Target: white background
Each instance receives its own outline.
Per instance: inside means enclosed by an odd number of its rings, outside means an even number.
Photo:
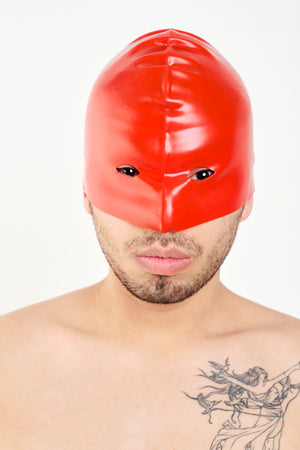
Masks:
[[[107,274],[107,264],[98,245],[90,216],[84,210],[82,204],[83,132],[86,103],[91,87],[103,65],[131,41],[144,33],[170,27],[191,32],[207,40],[225,56],[241,75],[248,89],[254,113],[255,173],[256,188],[254,209],[249,219],[241,224],[237,239],[222,271],[222,281],[234,291],[271,308],[300,318],[299,280],[300,226],[300,207],[298,197],[300,190],[299,164],[300,142],[300,91],[299,86],[300,64],[300,12],[298,0],[251,0],[143,1],[135,2],[56,0],[49,1],[1,1],[0,6],[0,100],[0,149],[0,200],[1,208],[0,263],[1,289],[0,313],[5,313],[97,282]]]

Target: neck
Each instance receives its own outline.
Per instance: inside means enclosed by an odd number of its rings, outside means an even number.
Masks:
[[[224,326],[226,318],[230,320],[228,308],[226,304],[230,292],[219,280],[219,270],[212,279],[197,293],[181,302],[170,304],[158,304],[146,302],[136,297],[125,288],[109,267],[109,273],[107,277],[95,286],[95,303],[97,318],[102,328],[114,335],[119,335],[126,339],[130,339],[152,345],[156,343],[161,345],[192,340],[196,337],[206,337],[210,334],[219,332]]]

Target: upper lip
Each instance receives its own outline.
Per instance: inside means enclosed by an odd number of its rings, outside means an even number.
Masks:
[[[167,258],[190,258],[191,256],[186,254],[179,250],[174,248],[166,249],[160,249],[156,247],[154,247],[137,254],[137,256],[149,256]]]

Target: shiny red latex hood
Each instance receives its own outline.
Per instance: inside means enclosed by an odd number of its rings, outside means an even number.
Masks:
[[[133,41],[104,68],[97,79],[90,96],[87,109],[85,135],[85,171],[83,183],[84,193],[95,207],[109,214],[136,225],[162,232],[183,230],[234,212],[245,204],[254,191],[252,170],[253,164],[251,107],[245,87],[239,76],[227,61],[207,42],[193,34],[172,29],[167,29],[149,33]]]

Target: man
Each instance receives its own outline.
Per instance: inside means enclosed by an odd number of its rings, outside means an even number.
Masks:
[[[14,312],[1,317],[1,354],[0,449],[70,449],[187,450],[212,449],[276,449],[295,450],[299,448],[300,379],[299,320],[261,306],[230,291],[219,281],[220,268],[232,245],[240,222],[249,217],[254,199],[251,107],[244,85],[230,64],[207,42],[187,32],[168,29],[145,34],[131,43],[104,68],[94,85],[87,109],[85,145],[84,206],[92,216],[100,245],[109,264],[108,276],[96,284]]]

